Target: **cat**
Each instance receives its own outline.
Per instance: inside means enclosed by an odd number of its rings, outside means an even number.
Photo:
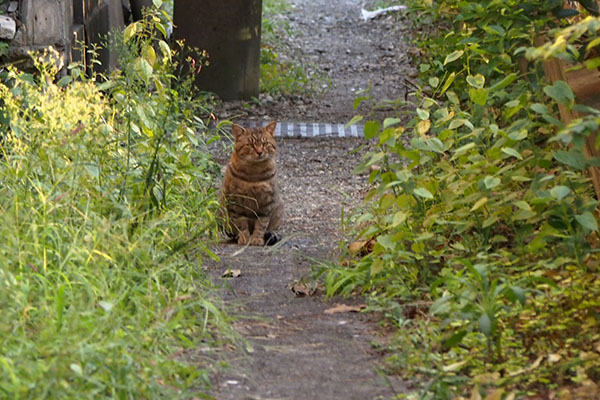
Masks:
[[[280,195],[277,179],[277,170],[275,160],[276,147],[275,136],[276,121],[274,121],[262,128],[245,128],[237,124],[232,124],[232,131],[235,141],[235,146],[223,178],[220,199],[222,208],[227,214],[227,222],[224,230],[228,236],[236,240],[239,245],[249,245],[258,246],[266,244],[270,245],[275,243],[278,239],[273,230],[279,228],[282,219],[283,205]]]

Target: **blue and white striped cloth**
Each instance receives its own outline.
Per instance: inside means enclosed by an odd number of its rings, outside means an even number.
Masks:
[[[364,136],[363,126],[356,124],[347,127],[343,124],[312,123],[290,122],[278,122],[275,133],[275,137],[360,137]],[[243,126],[251,128],[258,126],[264,126],[269,122],[255,121],[248,121],[244,122],[238,122]]]

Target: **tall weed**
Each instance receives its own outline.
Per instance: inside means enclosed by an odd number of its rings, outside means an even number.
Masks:
[[[189,83],[175,76],[181,60],[157,32],[165,31],[154,9],[144,19],[128,27],[120,41],[123,48],[122,70],[111,71],[111,76],[86,78],[80,65],[71,66],[69,75],[54,83],[56,58],[52,51],[35,58],[39,73],[32,75],[11,68],[0,88],[1,139],[0,156],[0,286],[0,398],[188,398],[201,393],[208,380],[207,367],[187,363],[185,353],[202,341],[214,342],[229,335],[227,318],[220,310],[201,269],[204,257],[215,257],[206,246],[216,235],[215,211],[217,203],[212,185],[216,168],[209,155],[201,150],[207,137],[202,103],[195,100]]]

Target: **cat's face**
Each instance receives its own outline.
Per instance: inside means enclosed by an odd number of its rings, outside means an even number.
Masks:
[[[253,129],[244,128],[234,123],[232,127],[232,132],[235,138],[235,151],[238,157],[248,162],[260,162],[271,159],[275,156],[276,148],[276,143],[274,137],[276,122],[272,122],[263,128],[251,128]]]

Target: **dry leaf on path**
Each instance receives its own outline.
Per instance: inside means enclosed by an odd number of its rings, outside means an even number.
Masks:
[[[234,270],[228,269],[222,276],[226,278],[236,278],[240,276],[241,274],[241,270],[239,269],[232,269]]]
[[[314,294],[317,288],[317,286],[311,288],[308,284],[298,281],[289,285],[288,287],[296,296],[301,297],[306,296],[310,296]]]
[[[337,305],[324,311],[325,314],[343,313],[348,312],[359,312],[367,306],[363,304],[353,306],[351,305],[339,304],[335,304]]]

